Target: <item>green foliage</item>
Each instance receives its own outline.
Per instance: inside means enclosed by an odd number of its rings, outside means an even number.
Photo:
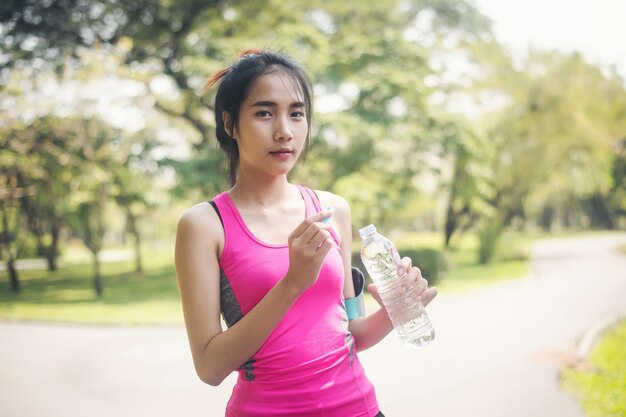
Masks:
[[[560,219],[563,223],[584,222],[573,218],[583,216],[582,205],[591,198],[594,206],[603,208],[608,205],[611,182],[610,172],[615,143],[623,137],[626,126],[624,111],[626,107],[626,90],[620,77],[616,73],[604,74],[599,67],[586,63],[580,55],[532,51],[521,69],[516,69],[511,60],[505,53],[496,54],[492,49],[492,56],[483,62],[492,77],[482,81],[483,89],[500,94],[503,104],[499,109],[488,114],[485,119],[488,135],[494,150],[491,166],[494,195],[489,201],[501,214],[504,227],[511,225],[516,218],[523,223],[529,215],[540,219],[547,231],[553,222]],[[602,222],[613,228],[609,211],[601,209],[594,214],[603,217]]]
[[[479,242],[480,242],[478,254],[478,259],[479,263],[484,264],[490,262],[496,251],[499,240],[502,233],[502,226],[496,219],[492,222],[488,222],[479,230],[478,235]]]
[[[626,220],[623,144],[615,147],[626,131],[626,91],[621,77],[585,62],[579,55],[532,51],[527,60],[516,65],[507,50],[493,39],[487,19],[469,2],[454,0],[309,1],[135,0],[113,2],[101,0],[49,0],[44,2],[10,1],[0,5],[0,66],[12,70],[0,72],[2,100],[11,95],[13,104],[41,91],[35,84],[59,83],[61,78],[39,78],[48,64],[69,78],[91,81],[115,74],[141,82],[148,94],[139,94],[158,115],[159,126],[148,119],[142,132],[135,136],[92,120],[88,111],[43,118],[25,102],[21,121],[0,121],[17,139],[0,152],[0,165],[20,164],[24,180],[42,192],[20,200],[27,219],[10,220],[12,237],[23,223],[43,242],[55,242],[61,226],[77,222],[80,204],[95,204],[97,185],[107,184],[107,197],[125,211],[128,229],[138,238],[136,220],[147,218],[154,201],[164,204],[203,200],[228,187],[223,155],[213,139],[212,90],[207,94],[205,106],[198,95],[207,76],[229,64],[242,49],[264,47],[287,52],[304,65],[313,80],[316,102],[313,144],[307,162],[291,174],[294,181],[338,193],[351,202],[354,225],[374,223],[386,228],[443,230],[444,247],[453,246],[463,232],[481,230],[480,260],[487,262],[497,250],[498,234],[506,228],[538,221],[547,231],[559,222],[567,226],[601,225],[619,228]],[[469,121],[446,110],[444,106],[468,97],[487,104],[483,119]],[[164,124],[178,131],[187,156],[173,156],[155,140]],[[447,72],[445,56],[464,59],[470,52],[476,71],[460,76]],[[150,179],[157,171],[156,166],[175,173],[173,188],[169,183],[155,192]],[[172,84],[163,91],[153,88],[157,81]],[[499,225],[481,226],[497,218]],[[64,107],[50,100],[49,108]]]
[[[492,156],[485,136],[477,134],[467,123],[458,122],[448,124],[441,142],[443,146],[443,157],[451,157],[452,173],[450,180],[442,186],[448,193],[448,198],[444,228],[444,247],[449,247],[453,234],[458,230],[465,230],[473,226],[477,219],[489,214],[490,208],[486,202],[493,197],[493,191],[489,176],[488,163]]]
[[[23,243],[20,248],[19,255],[20,258],[39,258],[45,255],[38,250],[36,239],[32,235],[28,235]]]
[[[424,85],[424,78],[434,71],[429,66],[427,49],[406,34],[414,30],[417,18],[427,21],[429,28],[419,30],[440,41],[447,36],[458,37],[460,33],[468,33],[466,39],[477,38],[486,31],[487,21],[468,3],[454,0],[405,2],[397,0],[373,2],[274,1],[264,2],[186,0],[183,4],[154,0],[134,1],[111,4],[94,0],[85,4],[54,0],[46,7],[35,5],[13,5],[9,13],[3,16],[12,39],[30,36],[40,40],[31,54],[23,54],[19,44],[9,42],[4,45],[16,58],[29,59],[52,48],[75,51],[98,42],[114,46],[126,51],[126,61],[130,63],[158,63],[163,74],[173,81],[180,98],[174,101],[169,97],[156,96],[156,106],[166,114],[183,120],[196,131],[200,140],[193,140],[194,153],[189,164],[170,159],[163,162],[177,169],[179,184],[177,195],[190,195],[183,191],[221,187],[218,176],[223,173],[220,153],[214,149],[211,116],[202,107],[197,95],[207,75],[229,64],[237,52],[252,46],[273,48],[289,52],[309,70],[317,91],[325,95],[338,96],[344,108],[329,113],[322,109],[317,126],[316,143],[309,161],[328,161],[312,164],[301,170],[301,177],[332,190],[334,181],[367,167],[381,172],[386,181],[394,177],[396,186],[388,192],[378,193],[385,214],[405,204],[416,190],[409,185],[412,177],[425,168],[419,155],[436,142],[438,123],[427,102],[432,91]],[[63,32],[41,22],[64,20],[69,16],[73,19]],[[35,16],[32,22],[25,22],[24,14]],[[105,27],[100,24],[103,18],[111,23]]]
[[[445,276],[448,269],[447,262],[444,253],[436,249],[428,248],[407,248],[398,248],[401,257],[407,257],[411,258],[413,265],[417,267],[421,270],[422,276],[428,280],[430,286],[438,285]]]
[[[129,25],[135,24],[134,20],[128,20],[127,16],[148,16],[157,2],[149,0],[131,0],[123,2],[100,1],[53,0],[45,2],[35,1],[5,1],[0,8],[0,23],[2,27],[2,40],[0,46],[3,53],[8,54],[8,58],[2,66],[22,65],[26,62],[34,62],[39,68],[43,65],[62,66],[65,55],[74,54],[79,47],[91,47],[98,43],[115,43],[123,32],[129,31]]]
[[[430,248],[419,248],[408,246],[406,247],[397,247],[399,253],[402,258],[409,257],[412,261],[414,266],[419,268],[423,277],[428,280],[429,285],[433,286],[438,284],[440,280],[444,277],[448,267],[445,256],[441,251]],[[352,265],[364,272],[365,276],[369,279],[365,268],[360,257],[360,252],[353,252],[352,257]]]
[[[178,199],[189,198],[198,201],[205,200],[230,187],[225,167],[225,160],[220,149],[215,145],[211,145],[198,150],[196,157],[188,161],[181,161],[171,158],[165,158],[159,161],[160,166],[170,167],[174,168],[180,179],[171,191],[173,196]]]
[[[612,168],[611,172],[612,182],[609,205],[611,210],[616,216],[626,220],[626,138],[624,138],[616,144],[616,148],[612,164]]]
[[[626,322],[622,322],[604,337],[594,349],[589,360],[589,366],[578,369],[567,369],[563,374],[563,380],[565,387],[576,393],[580,397],[584,410],[589,417],[611,417],[626,416],[626,360]]]
[[[393,222],[393,218],[403,200],[407,200],[404,181],[385,173],[365,167],[360,170],[344,176],[335,182],[333,191],[350,201],[352,209],[352,220],[354,225],[364,225],[372,223],[383,226],[388,225]]]

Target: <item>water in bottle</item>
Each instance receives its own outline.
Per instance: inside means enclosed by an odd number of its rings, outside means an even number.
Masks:
[[[361,257],[366,269],[376,286],[394,327],[402,342],[410,348],[416,348],[430,343],[434,338],[434,329],[431,323],[422,303],[414,297],[403,277],[399,277],[398,270],[400,259],[397,251],[391,241],[378,233],[374,225],[368,225],[358,231],[362,239]]]

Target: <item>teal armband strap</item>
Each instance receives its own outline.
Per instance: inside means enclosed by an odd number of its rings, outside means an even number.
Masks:
[[[360,317],[365,317],[364,296],[364,286],[365,282],[363,273],[357,268],[352,267],[352,278],[354,286],[355,292],[355,297],[349,298],[345,300],[346,311],[349,319],[350,320]]]

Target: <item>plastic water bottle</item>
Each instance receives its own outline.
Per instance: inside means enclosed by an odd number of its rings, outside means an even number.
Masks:
[[[376,226],[370,224],[358,231],[362,239],[361,258],[371,278],[376,285],[394,328],[404,345],[410,348],[416,348],[429,344],[434,338],[435,332],[422,303],[416,299],[406,286],[403,278],[398,275],[398,267],[401,260],[396,249],[391,241],[377,232]]]

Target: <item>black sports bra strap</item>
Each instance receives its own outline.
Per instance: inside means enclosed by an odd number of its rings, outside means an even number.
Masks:
[[[320,208],[321,210],[321,202],[318,195],[315,190],[314,190],[311,188],[309,189],[311,192],[315,197],[317,201],[318,205]]]
[[[224,224],[220,213],[215,202],[213,200],[209,200],[208,202],[214,209],[219,218],[220,222],[222,223],[222,227],[224,227]]]

